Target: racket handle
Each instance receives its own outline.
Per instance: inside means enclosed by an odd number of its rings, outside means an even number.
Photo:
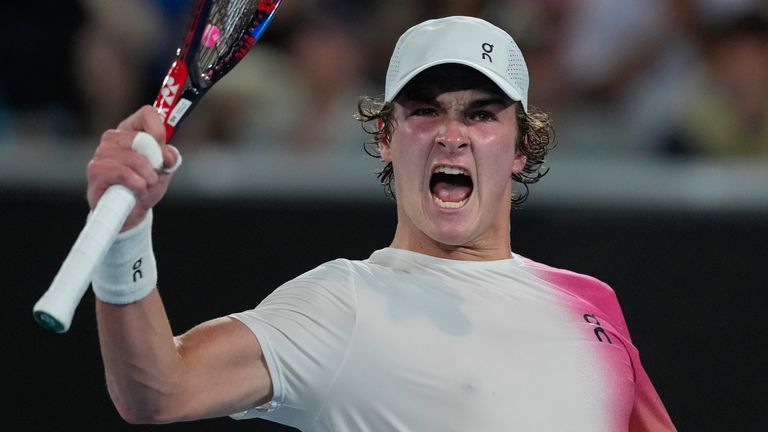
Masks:
[[[107,252],[136,202],[136,197],[132,191],[121,185],[113,185],[108,188],[97,203],[85,225],[64,261],[50,286],[33,307],[33,316],[40,325],[57,333],[65,333],[69,328],[76,309],[90,284],[92,274]],[[154,139],[146,133],[140,132],[133,143],[133,149],[145,155],[156,169],[163,165],[159,147]]]
[[[97,204],[48,289],[33,307],[33,315],[36,321],[44,327],[58,333],[66,332],[69,328],[76,308],[89,287],[93,271],[103,258],[136,202],[134,193],[122,185],[113,185],[106,191]]]

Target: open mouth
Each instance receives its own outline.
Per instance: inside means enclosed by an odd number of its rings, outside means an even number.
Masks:
[[[430,189],[434,202],[439,206],[443,208],[462,208],[466,203],[473,190],[473,183],[471,177],[461,168],[445,166],[439,166],[434,170],[430,180]]]

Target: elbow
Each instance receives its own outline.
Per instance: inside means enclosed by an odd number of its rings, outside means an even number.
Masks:
[[[143,414],[137,411],[128,409],[128,408],[115,405],[116,408],[121,418],[126,422],[133,425],[150,424],[155,424],[150,417]]]
[[[133,425],[152,424],[166,424],[178,421],[178,419],[170,415],[162,409],[152,409],[151,407],[143,406],[132,406],[124,404],[114,404],[120,417],[126,422]]]
[[[126,422],[133,425],[150,424],[161,424],[173,422],[169,420],[162,414],[161,410],[153,409],[145,404],[138,404],[118,403],[113,400],[113,403],[120,417]]]
[[[141,397],[134,396],[128,397],[119,393],[110,388],[109,394],[111,398],[113,405],[122,419],[126,422],[133,425],[148,424],[166,424],[178,421],[178,418],[169,407],[168,403],[164,402],[156,397],[145,395]]]

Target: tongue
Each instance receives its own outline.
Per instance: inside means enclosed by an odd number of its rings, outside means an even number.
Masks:
[[[468,197],[472,190],[471,186],[460,185],[444,182],[437,182],[433,188],[434,195],[445,202],[460,202]]]

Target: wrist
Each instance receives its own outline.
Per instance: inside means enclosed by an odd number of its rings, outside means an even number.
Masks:
[[[144,298],[155,288],[157,280],[156,262],[152,246],[152,238],[151,233],[153,215],[151,209],[142,221],[135,226],[118,234],[99,265],[95,268],[91,281],[94,292],[97,298],[107,303],[116,304],[126,304],[135,302]]]

